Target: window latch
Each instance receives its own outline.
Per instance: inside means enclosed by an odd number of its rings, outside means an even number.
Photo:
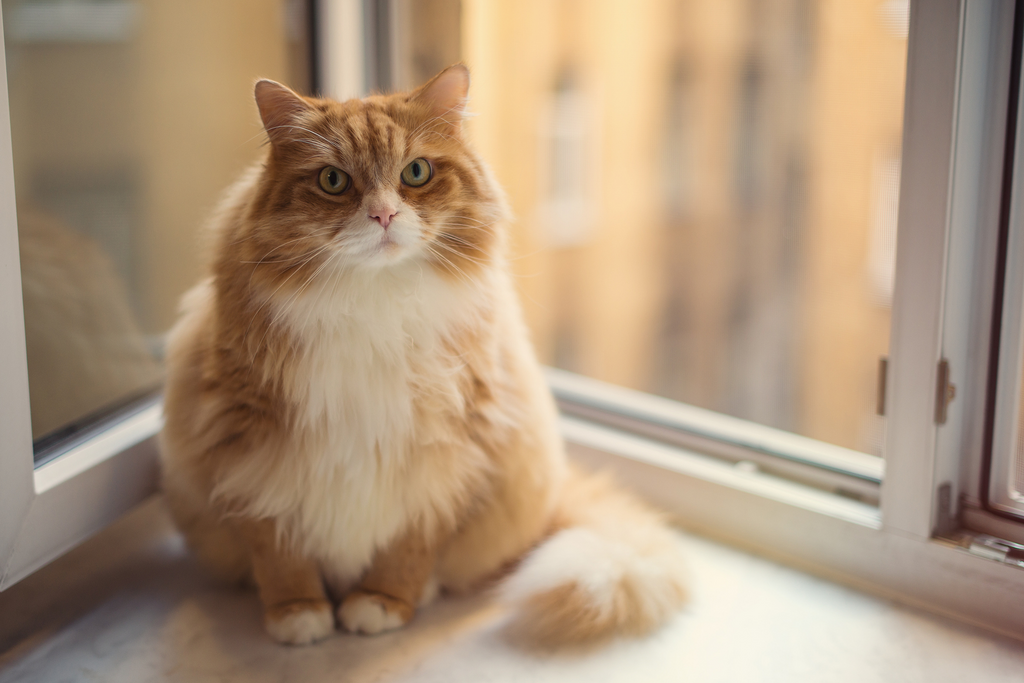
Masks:
[[[948,360],[944,358],[939,361],[937,376],[935,411],[935,422],[941,425],[946,423],[948,415],[948,407],[950,402],[955,398],[956,392],[956,386],[950,382],[950,370]]]
[[[880,416],[884,416],[886,411],[886,398],[888,361],[888,357],[880,357],[878,365],[878,373],[876,387],[876,413]]]

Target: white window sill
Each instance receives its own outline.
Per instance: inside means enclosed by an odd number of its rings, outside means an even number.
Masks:
[[[326,681],[497,681],[808,681],[983,680],[992,683],[1019,681],[1024,662],[1021,643],[973,627],[899,606],[696,537],[684,537],[691,563],[694,598],[686,611],[661,631],[647,640],[619,642],[591,653],[554,657],[522,652],[502,638],[503,612],[489,598],[445,599],[423,611],[406,631],[373,638],[340,634],[305,650],[274,645],[262,632],[255,594],[221,587],[210,581],[183,549],[157,498],[51,565],[0,595],[0,683],[35,680],[176,681],[196,680],[247,681],[279,680]]]

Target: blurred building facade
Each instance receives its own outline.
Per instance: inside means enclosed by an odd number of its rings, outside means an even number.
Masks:
[[[463,0],[461,50],[473,73],[471,132],[508,192],[515,214],[513,260],[528,320],[543,362],[865,452],[880,453],[883,423],[875,414],[877,367],[888,346],[906,47],[907,3],[839,0],[649,0],[639,3],[611,0]]]

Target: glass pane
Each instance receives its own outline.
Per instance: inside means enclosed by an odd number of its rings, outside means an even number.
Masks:
[[[1008,476],[1004,477],[1002,472],[993,473],[996,483],[1006,481],[1005,487],[1009,500],[1015,502],[1014,506],[1019,515],[1024,516],[1024,377],[1018,379],[1018,398],[1019,404],[1016,428],[1014,453],[1010,463]]]
[[[225,187],[256,157],[263,137],[250,92],[258,76],[286,81],[301,91],[308,86],[307,2],[284,0],[71,0],[51,1],[3,0],[2,8],[11,111],[33,429],[38,455],[46,444],[160,385],[162,336],[174,320],[180,295],[201,276],[198,230]]]
[[[1001,335],[997,378],[994,430],[988,476],[988,506],[1001,513],[1024,519],[1024,226],[1017,208],[1009,226]],[[1012,201],[1019,207],[1024,197],[1021,192],[1022,183],[1018,177]]]
[[[881,454],[882,419],[875,415],[877,367],[888,350],[908,16],[906,0],[744,0],[499,0],[462,3],[462,56],[473,72],[471,135],[508,192],[515,215],[513,264],[536,345],[545,363],[868,453]]]

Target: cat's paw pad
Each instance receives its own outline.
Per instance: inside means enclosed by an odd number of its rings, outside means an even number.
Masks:
[[[330,603],[326,601],[298,600],[266,608],[264,621],[267,632],[276,642],[292,645],[306,645],[324,639],[334,632],[334,620]]]
[[[351,632],[371,635],[403,627],[414,615],[414,608],[403,601],[380,594],[361,591],[355,591],[346,597],[338,610],[338,618],[345,629]]]

